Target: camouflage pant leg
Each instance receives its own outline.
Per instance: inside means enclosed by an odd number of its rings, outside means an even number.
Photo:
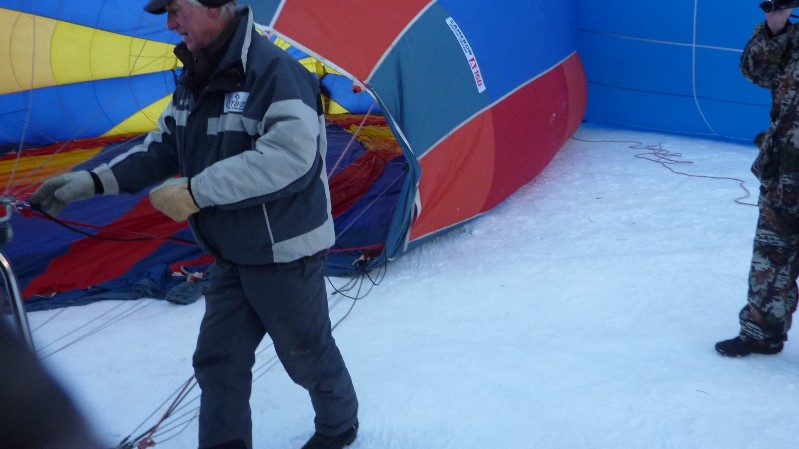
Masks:
[[[767,193],[763,193],[760,202],[760,213],[754,243],[754,248],[749,279],[748,304],[740,311],[741,335],[754,340],[769,342],[783,342],[792,323],[792,315],[796,309],[799,292],[796,283],[799,272],[799,220],[788,218],[772,206]]]

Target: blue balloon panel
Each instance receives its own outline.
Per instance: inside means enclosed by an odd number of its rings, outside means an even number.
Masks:
[[[585,67],[589,97],[585,120],[608,125],[737,140],[751,140],[758,133],[769,126],[770,91],[753,85],[742,76],[739,67],[742,51],[756,24],[766,18],[756,2],[723,2],[719,0],[681,0],[669,2],[631,3],[625,0],[611,0],[607,1],[579,0],[579,51]]]

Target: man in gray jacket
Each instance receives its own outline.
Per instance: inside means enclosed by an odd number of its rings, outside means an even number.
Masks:
[[[132,193],[162,182],[149,196],[154,207],[176,221],[188,221],[201,248],[216,259],[206,296],[206,307],[193,360],[196,378],[202,390],[199,424],[199,448],[252,448],[250,398],[255,349],[267,333],[272,339],[278,357],[293,381],[308,390],[315,413],[315,433],[303,449],[343,448],[353,442],[357,432],[357,400],[349,374],[331,332],[323,270],[326,251],[335,241],[325,164],[326,140],[324,118],[317,79],[296,61],[256,32],[249,7],[237,7],[234,0],[151,0],[143,9],[154,14],[167,13],[167,27],[184,37],[174,52],[185,65],[171,102],[143,143],[91,171],[72,172],[47,180],[33,195],[32,202],[44,211],[55,215],[71,202],[102,194]]]

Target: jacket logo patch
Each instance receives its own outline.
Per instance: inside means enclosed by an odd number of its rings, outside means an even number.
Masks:
[[[233,92],[226,94],[225,99],[224,113],[243,113],[245,107],[249,96],[249,92]]]

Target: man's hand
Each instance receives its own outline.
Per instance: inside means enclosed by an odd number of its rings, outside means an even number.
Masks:
[[[87,170],[77,171],[56,176],[46,180],[33,194],[31,198],[32,204],[47,214],[54,216],[58,214],[71,202],[90,198],[95,195],[95,185],[91,175]]]
[[[188,188],[188,178],[173,178],[168,180],[150,192],[150,200],[152,205],[157,209],[175,221],[183,221],[187,220],[189,216],[199,211],[199,209],[194,200]]]

